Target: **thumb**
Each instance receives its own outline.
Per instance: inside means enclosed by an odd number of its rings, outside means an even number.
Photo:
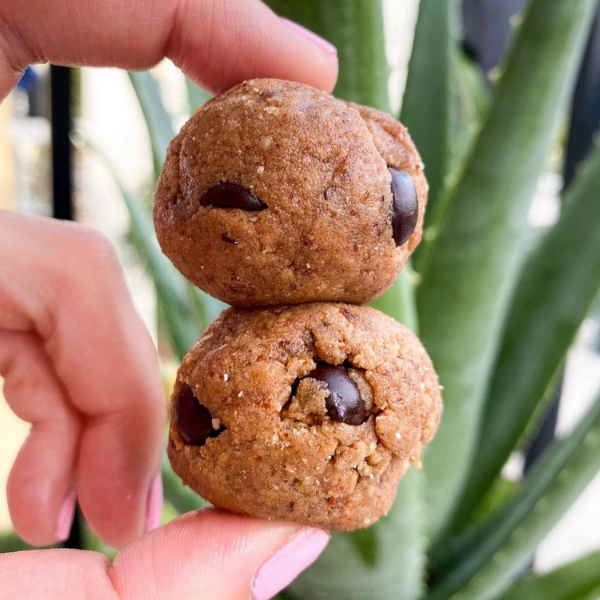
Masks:
[[[296,24],[280,18],[259,0],[142,0],[127,3],[122,0],[85,0],[54,2],[43,0],[3,0],[0,4],[0,101],[17,82],[23,68],[29,64],[44,62],[67,65],[112,66],[135,70],[148,68],[167,56],[194,80],[212,91],[222,91],[245,79],[261,77],[270,77],[300,81],[328,91],[333,90],[338,70],[336,50],[332,45]]]
[[[149,533],[120,552],[111,566],[102,555],[90,552],[63,550],[20,552],[0,556],[0,599],[17,598],[24,600],[59,597],[63,600],[73,600],[92,596],[98,600],[246,600],[269,600],[315,560],[327,544],[329,537],[325,531],[292,524],[262,521],[233,515],[212,509],[207,509],[196,513],[191,513]]]
[[[278,522],[274,523],[241,517],[211,509],[190,513],[151,533],[119,553],[114,562],[111,578],[119,597],[129,600],[182,600],[186,599],[221,600],[247,600],[250,596],[256,600],[268,600],[287,585],[317,558],[329,540],[328,534],[322,530]]]

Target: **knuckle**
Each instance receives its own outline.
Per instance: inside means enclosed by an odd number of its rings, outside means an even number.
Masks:
[[[114,247],[108,238],[96,230],[86,226],[77,225],[70,228],[69,237],[67,244],[67,250],[69,257],[79,265],[101,274],[107,270],[113,271],[119,269],[119,264]]]
[[[96,230],[88,227],[70,223],[62,225],[62,236],[57,242],[60,247],[60,253],[53,262],[52,285],[54,296],[53,307],[60,306],[66,309],[74,303],[78,304],[105,299],[113,294],[118,297],[124,285],[120,264],[112,243],[102,234]]]

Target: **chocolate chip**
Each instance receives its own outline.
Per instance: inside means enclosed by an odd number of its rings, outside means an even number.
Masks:
[[[227,235],[226,234],[222,234],[221,237],[222,241],[233,245],[237,245],[237,241],[231,238]]]
[[[348,321],[352,323],[356,323],[359,321],[359,317],[355,313],[348,309],[342,306],[341,311],[341,312]]]
[[[325,398],[327,413],[332,420],[352,425],[361,425],[367,417],[365,404],[355,383],[348,375],[345,366],[336,366],[320,362],[315,369],[306,376],[322,382],[326,384],[331,393]]]
[[[250,191],[239,185],[231,183],[225,183],[221,182],[209,189],[200,200],[200,204],[229,208],[238,208],[259,211],[264,209],[268,206],[252,195]]]
[[[392,226],[393,236],[397,247],[407,242],[411,236],[416,226],[418,218],[418,199],[416,189],[411,176],[404,170],[393,168],[388,168],[392,178],[391,186],[393,197],[392,220]]]
[[[187,384],[183,384],[175,405],[174,416],[176,425],[179,433],[184,442],[189,445],[201,446],[204,445],[208,438],[216,437],[226,429],[220,426],[216,431],[213,426],[213,417],[207,408],[201,404],[195,396],[191,387]]]

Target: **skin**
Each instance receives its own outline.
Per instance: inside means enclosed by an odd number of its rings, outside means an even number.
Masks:
[[[269,523],[209,510],[185,516],[153,532],[159,512],[148,513],[148,497],[159,472],[166,413],[154,346],[133,307],[111,244],[96,232],[78,225],[0,211],[0,368],[6,400],[17,415],[33,425],[15,463],[6,490],[15,531],[32,545],[52,544],[60,538],[61,507],[74,489],[87,522],[104,542],[123,549],[112,564],[95,552],[48,550],[0,555],[0,598],[118,599],[159,598],[247,599],[251,593],[261,600],[276,592],[255,577],[266,560],[294,539],[294,553],[284,553],[279,571],[290,580],[322,551],[327,538],[322,532],[291,524]],[[289,26],[257,0],[1,0],[0,5],[0,101],[9,93],[28,64],[46,62],[63,65],[116,66],[132,70],[149,68],[166,56],[202,86],[216,93],[251,77],[273,77],[297,80],[331,92],[338,74],[335,49]],[[308,558],[298,560],[300,544]]]

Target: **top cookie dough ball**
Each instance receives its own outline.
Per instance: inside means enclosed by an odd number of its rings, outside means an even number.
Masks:
[[[163,251],[189,280],[210,294],[240,308],[320,301],[370,302],[389,287],[420,240],[428,187],[420,157],[405,128],[391,117],[373,109],[347,103],[305,85],[278,80],[264,79],[248,81],[211,100],[194,114],[171,144],[155,195],[154,217],[157,234]]]

